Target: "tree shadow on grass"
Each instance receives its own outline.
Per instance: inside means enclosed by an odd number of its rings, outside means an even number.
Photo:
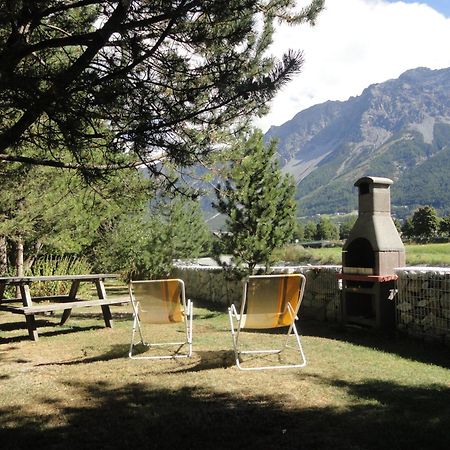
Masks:
[[[167,372],[174,373],[200,372],[203,371],[217,369],[223,369],[235,366],[234,352],[229,350],[216,350],[204,351],[200,350],[195,352],[193,359],[191,364],[183,364]]]
[[[440,366],[444,368],[450,368],[450,355],[449,348],[440,343],[429,343],[408,336],[395,331],[385,332],[379,330],[360,327],[345,327],[341,325],[333,323],[321,322],[309,319],[301,319],[299,331],[305,336],[312,336],[347,342],[352,344],[366,347],[392,354],[396,354],[404,358],[428,364],[432,364]]]
[[[39,337],[49,337],[70,334],[85,331],[90,331],[105,328],[105,323],[101,312],[91,313],[75,313],[71,314],[70,318],[75,320],[71,322],[70,320],[62,326],[60,324],[61,318],[61,314],[50,314],[45,317],[36,317],[36,326]],[[14,332],[24,330],[23,334],[5,337],[0,337],[0,345],[30,340],[26,322],[24,317],[22,321],[8,321],[0,324],[0,332]],[[113,322],[121,320],[129,320],[131,324],[131,314],[118,312],[113,311]],[[94,320],[98,321],[98,325],[84,324],[82,320]]]
[[[124,344],[122,345],[116,345],[112,346],[110,350],[100,355],[92,357],[85,358],[78,358],[70,360],[48,362],[39,364],[36,364],[36,366],[74,366],[79,365],[90,364],[98,362],[103,362],[120,359],[128,358],[129,344]]]
[[[193,301],[194,305],[194,312],[195,314],[195,309],[196,307],[205,309],[215,316],[222,313],[227,313],[228,311],[228,305],[221,303],[213,302],[209,302],[205,300],[194,299]]]
[[[25,318],[22,319],[24,320],[16,321],[11,321],[3,323],[0,324],[0,331],[14,331],[18,330],[27,329]],[[47,319],[37,319],[36,321],[37,327],[41,328],[46,327],[52,327],[57,325],[58,324]]]
[[[186,358],[173,360],[173,365],[161,373],[177,373],[198,372],[215,369],[232,367],[235,363],[233,351],[225,350],[195,351],[191,358]],[[67,361],[58,361],[36,364],[36,366],[72,366],[96,363],[97,362],[104,362],[119,359],[128,359],[129,344],[115,345],[107,352],[97,356],[88,358],[79,358]],[[144,348],[141,353],[147,352],[149,348]],[[135,363],[130,360],[130,365]],[[149,360],[148,364],[153,364]]]
[[[49,337],[75,333],[85,331],[100,329],[104,328],[104,326],[98,325],[80,326],[76,324],[68,326],[66,323],[63,328],[59,324],[59,318],[57,322],[44,319],[37,319],[36,324],[39,337]],[[11,331],[25,330],[24,334],[7,337],[0,337],[0,344],[8,344],[30,340],[25,322],[10,322],[0,325],[0,331]],[[51,328],[51,331],[47,330]]]
[[[312,406],[305,408],[283,408],[284,392],[276,398],[264,396],[235,395],[192,387],[188,387],[175,391],[148,384],[132,383],[118,389],[111,388],[104,382],[93,385],[71,384],[70,388],[78,390],[81,406],[58,405],[49,394],[42,402],[52,405],[53,415],[33,415],[25,409],[0,408],[0,441],[5,449],[121,449],[129,448],[166,449],[182,448],[189,449],[338,449],[420,449],[431,448],[435,450],[448,448],[448,428],[450,421],[450,389],[441,386],[429,387],[405,387],[393,383],[370,380],[357,384],[323,378],[315,381],[332,384],[348,394],[358,397],[354,404],[343,408]]]
[[[403,334],[395,330],[387,331],[361,327],[351,327],[333,322],[325,322],[300,316],[300,320],[297,323],[297,327],[301,335],[326,338],[351,343],[357,345],[371,348],[388,353],[396,354],[407,359],[430,364],[434,364],[446,368],[450,368],[450,355],[449,348],[440,343],[429,343]],[[198,317],[201,319],[206,319],[215,317],[225,312],[228,308],[224,305],[219,305],[206,302],[196,301],[196,305],[208,309],[209,315]],[[247,333],[282,334],[286,333],[286,328],[277,328],[270,330],[246,330]],[[227,321],[226,327],[229,326]]]

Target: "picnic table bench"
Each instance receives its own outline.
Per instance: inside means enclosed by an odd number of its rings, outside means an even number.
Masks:
[[[110,305],[127,303],[129,300],[119,299],[108,300],[104,284],[104,279],[110,279],[118,277],[113,274],[86,274],[84,275],[64,275],[42,276],[16,277],[0,277],[0,311],[5,311],[17,314],[21,314],[25,316],[28,332],[31,339],[35,341],[38,340],[38,335],[35,314],[56,311],[63,311],[60,323],[60,325],[64,324],[69,318],[73,308],[99,306],[101,307],[106,327],[112,328],[113,324]],[[40,282],[51,282],[54,281],[70,281],[70,287],[68,295],[63,295],[32,297],[30,291],[30,284]],[[81,282],[90,282],[95,285],[98,299],[90,300],[82,300],[77,298],[77,293]],[[7,286],[19,286],[20,298],[5,298],[4,294]],[[49,302],[43,304],[38,302],[46,300]]]

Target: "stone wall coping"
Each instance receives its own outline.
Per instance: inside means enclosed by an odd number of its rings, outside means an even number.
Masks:
[[[306,265],[292,266],[272,266],[271,268],[276,271],[283,270],[287,270],[291,271],[296,270],[308,270],[306,269],[315,270],[324,270],[328,269],[331,270],[340,271],[342,267],[341,265]],[[220,266],[215,266],[199,264],[188,264],[176,263],[174,267],[178,269],[189,269],[198,270],[217,271],[221,271],[224,269]]]
[[[296,270],[326,270],[341,271],[342,265],[284,265],[282,266],[272,266],[271,268],[275,271],[287,271],[292,272]],[[424,273],[430,272],[431,273],[450,274],[450,267],[415,266],[396,267],[394,272],[406,273],[410,272],[411,273],[415,272]],[[183,270],[188,270],[186,269],[194,270],[217,271],[223,271],[222,266],[214,265],[216,266],[200,264],[176,262],[175,268]]]
[[[404,267],[400,267],[393,269],[397,272],[412,273],[427,273],[427,272],[443,274],[450,274],[450,267],[441,267],[421,266],[408,266]]]

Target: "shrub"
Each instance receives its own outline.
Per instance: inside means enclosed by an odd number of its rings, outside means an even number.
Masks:
[[[279,248],[273,251],[271,260],[274,262],[285,262],[303,264],[309,263],[313,257],[312,252],[306,249],[300,245],[286,245],[285,247]]]
[[[31,269],[25,274],[28,276],[41,276],[64,275],[70,275],[87,274],[91,273],[91,267],[85,258],[64,256],[46,256],[35,261]],[[71,285],[71,281],[56,281],[52,282],[40,282],[31,284],[31,296],[42,296],[65,295],[68,293]],[[79,291],[79,294],[87,294],[89,290],[90,286],[81,283]]]

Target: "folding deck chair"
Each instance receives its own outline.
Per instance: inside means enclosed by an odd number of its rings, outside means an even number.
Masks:
[[[133,309],[133,321],[131,343],[129,353],[129,357],[133,359],[160,359],[183,358],[192,356],[192,328],[193,306],[192,302],[186,299],[184,282],[180,279],[166,279],[164,280],[136,281],[131,281],[129,285],[129,291],[131,302]],[[185,340],[180,342],[169,342],[149,343],[144,340],[142,324],[178,324],[184,321],[185,329]],[[142,344],[148,347],[178,346],[169,355],[134,356],[133,351],[134,347],[139,344]],[[136,345],[135,340],[136,329],[138,330],[141,340]],[[179,353],[187,344],[188,348],[181,353]]]
[[[285,274],[277,275],[249,276],[244,285],[242,301],[239,315],[234,304],[228,309],[233,343],[237,367],[242,370],[253,370],[295,368],[305,367],[306,359],[295,323],[304,292],[306,280],[305,276],[301,274]],[[241,350],[239,340],[243,329],[268,329],[288,326],[287,333],[284,344],[280,349],[256,350]],[[295,337],[296,344],[294,348],[299,351],[300,363],[284,365],[283,364],[252,367],[242,367],[241,355],[248,354],[279,354],[287,348],[293,348],[288,344],[291,336]],[[238,322],[235,329],[234,321]]]

